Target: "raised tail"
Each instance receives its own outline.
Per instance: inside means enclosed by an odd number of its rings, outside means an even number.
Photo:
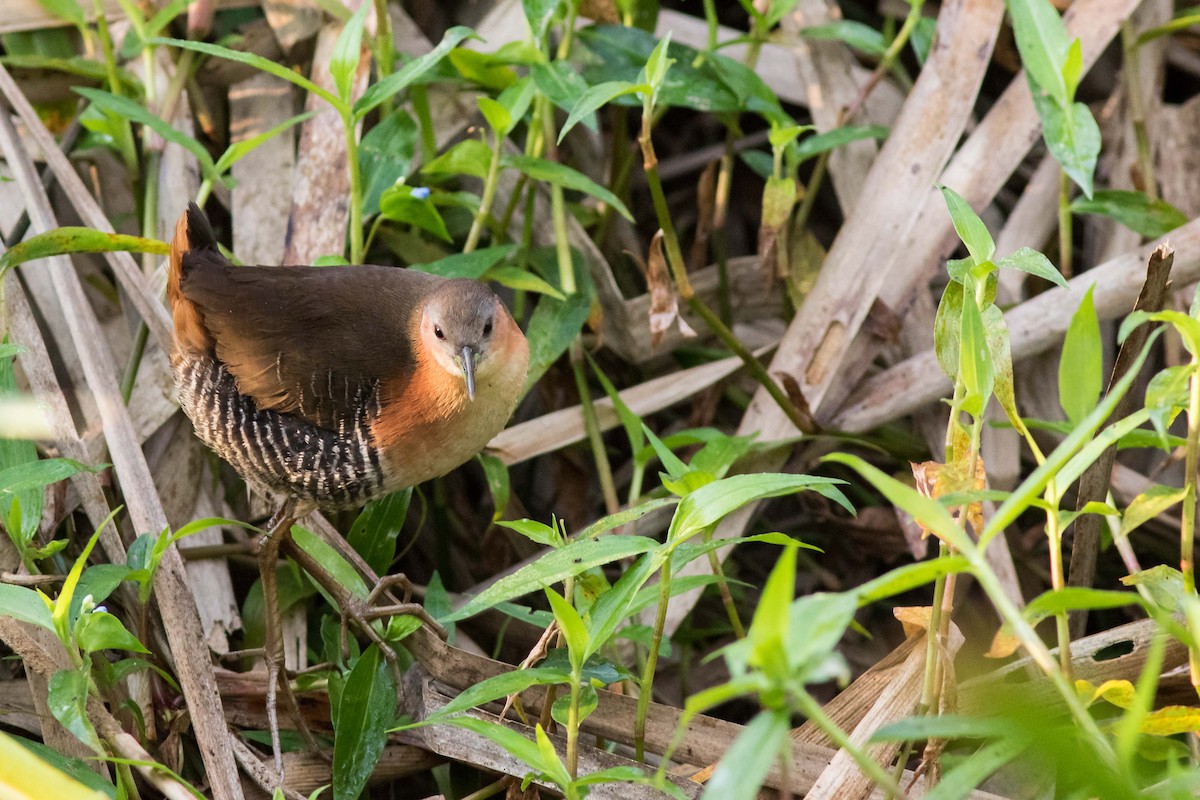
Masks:
[[[183,280],[188,270],[202,265],[206,261],[224,264],[228,263],[217,247],[217,240],[203,211],[192,201],[186,210],[178,219],[170,248],[167,294],[174,321],[176,350],[205,351],[211,349],[212,340],[203,323],[200,311],[187,297],[183,289]]]

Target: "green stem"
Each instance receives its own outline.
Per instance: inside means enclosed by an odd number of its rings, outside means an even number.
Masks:
[[[913,0],[902,27],[885,52],[879,63],[860,91],[855,100],[846,110],[842,117],[842,123],[847,122],[855,116],[879,82],[892,68],[903,49],[907,44],[912,32],[921,17],[923,0]]]
[[[664,632],[671,587],[671,565],[669,556],[664,563],[660,575],[660,590],[657,611],[650,649],[648,653],[639,687],[639,694],[635,722],[635,758],[640,762],[645,762],[645,734],[646,720],[651,699],[654,675]]]
[[[1194,543],[1197,502],[1197,465],[1200,452],[1200,361],[1194,358],[1191,364],[1192,372],[1189,382],[1188,426],[1185,465],[1185,496],[1183,501],[1180,549],[1180,560],[1185,592],[1193,596],[1196,592],[1194,554]],[[1190,679],[1194,687],[1200,692],[1200,652],[1195,648],[1189,648]]]
[[[819,155],[799,207],[796,211],[792,225],[794,230],[803,231],[806,227],[821,185],[826,174],[830,152],[827,151]]]
[[[409,97],[412,108],[417,118],[420,134],[422,161],[427,164],[437,156],[437,148],[436,137],[426,85],[411,85],[408,90]]]
[[[578,778],[578,745],[580,721],[579,709],[581,692],[582,674],[581,670],[572,669],[566,735],[566,755],[567,769],[572,779]]]
[[[395,50],[390,15],[388,11],[388,0],[374,0],[376,21],[375,50],[375,55],[378,71],[378,78],[381,79],[389,75],[394,71]],[[387,97],[379,107],[379,113],[381,119],[391,113],[393,106],[393,97]]]
[[[364,249],[362,214],[363,204],[357,137],[351,108],[340,109],[344,128],[350,184],[350,259],[351,264],[362,264]]]
[[[617,495],[611,467],[603,441],[594,406],[588,386],[584,368],[581,342],[578,335],[570,345],[570,360],[581,405],[585,428],[595,462],[607,513],[614,514],[620,510],[620,502]]]
[[[1060,269],[1065,278],[1072,277],[1072,217],[1070,207],[1070,179],[1066,172],[1060,169],[1060,186],[1058,215],[1059,231]]]
[[[148,339],[149,330],[144,321],[138,327],[135,335],[130,359],[121,382],[121,391],[123,402],[128,405],[136,382],[136,378]]]
[[[122,85],[119,78],[114,46],[109,30],[105,11],[100,0],[95,0],[97,34],[100,42],[110,92],[122,96]],[[136,181],[139,175],[139,166],[131,122],[121,119],[116,144],[131,180]]]
[[[489,213],[496,192],[501,159],[501,150],[502,140],[499,132],[493,132],[493,141],[492,156],[483,189],[480,205],[471,226],[463,251],[468,254],[476,249],[484,226],[484,221]]]
[[[887,771],[852,741],[845,731],[826,715],[819,703],[805,691],[799,689],[795,696],[801,711],[841,749],[845,750],[864,773],[882,789],[896,798],[903,795],[899,785]]]
[[[737,639],[744,639],[746,635],[745,627],[741,621],[726,578],[721,561],[716,552],[711,550],[707,554],[712,574],[718,578],[718,587],[722,601],[732,628]],[[706,543],[711,541],[713,530],[710,526],[705,532],[703,539]]]

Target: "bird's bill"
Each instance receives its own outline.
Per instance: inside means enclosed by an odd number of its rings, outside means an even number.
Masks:
[[[463,347],[460,354],[460,358],[468,395],[469,399],[473,400],[475,392],[475,350],[468,345]]]

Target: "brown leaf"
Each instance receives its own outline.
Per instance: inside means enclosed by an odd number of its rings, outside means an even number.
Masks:
[[[893,614],[903,627],[906,639],[914,638],[924,633],[928,630],[932,613],[932,606],[920,606],[916,607],[893,607]]]
[[[695,332],[679,314],[677,297],[673,287],[662,243],[663,234],[660,229],[655,235],[650,245],[648,262],[645,273],[651,301],[649,317],[649,327],[652,338],[652,345],[657,346],[663,335],[670,327],[672,323],[678,321],[680,331],[686,336],[696,336]]]
[[[974,470],[968,470],[962,462],[952,462],[947,464],[931,461],[910,464],[914,476],[916,488],[920,493],[935,500],[946,495],[986,488],[986,473],[984,463],[981,457],[976,455]],[[983,531],[983,501],[976,501],[966,506],[966,521],[970,523],[977,535]],[[961,507],[951,512],[960,525],[964,522],[961,518],[963,511]],[[925,537],[933,532],[921,524]]]

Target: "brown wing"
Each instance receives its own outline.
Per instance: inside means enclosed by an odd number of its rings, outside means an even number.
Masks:
[[[213,246],[192,249],[182,254],[180,290],[184,299],[199,313],[201,324],[214,343],[215,357],[233,373],[240,392],[253,398],[260,407],[291,413],[323,427],[336,430],[340,423],[351,421],[365,394],[374,391],[381,379],[402,379],[414,369],[410,330],[413,311],[436,277],[408,270],[374,266],[328,267],[239,267],[231,265]]]

